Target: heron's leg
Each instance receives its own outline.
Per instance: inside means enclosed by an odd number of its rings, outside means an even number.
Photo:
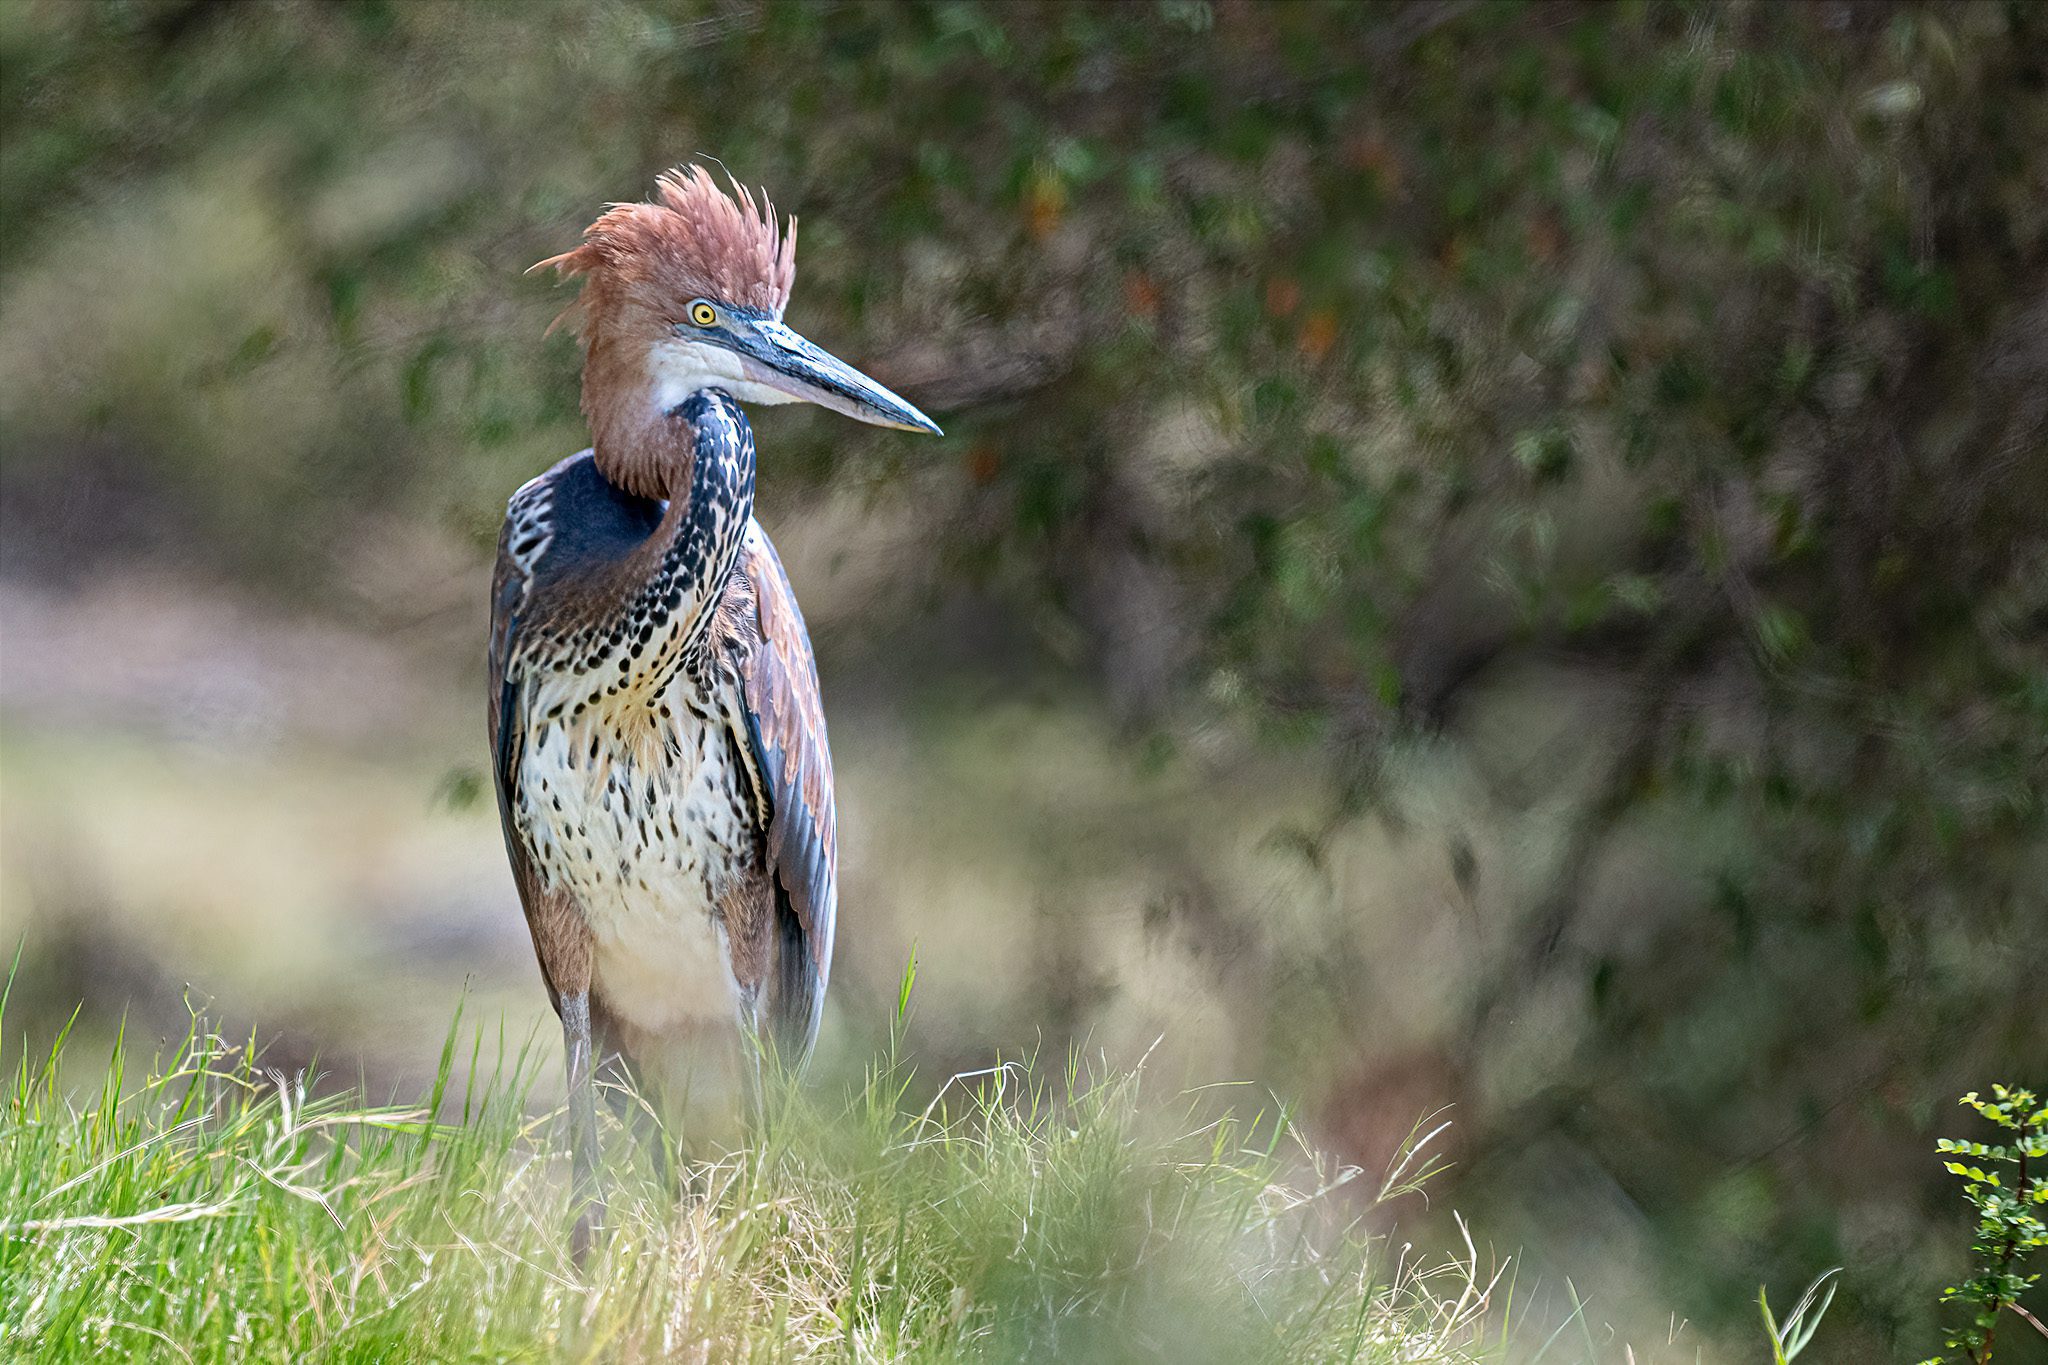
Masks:
[[[598,1178],[598,1133],[592,1076],[593,1046],[588,993],[583,991],[560,996],[560,1013],[564,1032],[568,1075],[568,1108],[572,1162],[572,1206],[576,1210],[571,1249],[579,1265],[586,1260],[607,1211]]]
[[[668,1142],[668,1126],[663,1113],[661,1095],[648,1076],[615,1047],[606,1044],[607,1029],[602,1017],[593,1017],[593,1031],[600,1050],[595,1064],[596,1084],[619,1126],[632,1134],[634,1142],[645,1152],[659,1174],[665,1173],[673,1153],[664,1153]]]
[[[750,1134],[758,1135],[766,1117],[767,1087],[770,1077],[764,1052],[766,1044],[765,1024],[757,991],[745,1001],[740,1014],[737,1065],[743,1096],[742,1121]]]
[[[677,1126],[680,1122],[680,1106],[674,1104],[667,1088],[639,1081],[630,1092],[623,1092],[622,1120],[629,1125],[637,1142],[650,1161],[659,1187],[672,1197],[680,1192],[681,1166],[678,1150]]]

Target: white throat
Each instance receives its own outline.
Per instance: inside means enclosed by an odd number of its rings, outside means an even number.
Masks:
[[[748,377],[747,363],[740,355],[724,347],[677,338],[654,343],[648,356],[652,398],[657,415],[668,413],[699,392],[713,387],[723,389],[741,402],[768,405],[785,404],[797,401],[793,396]]]

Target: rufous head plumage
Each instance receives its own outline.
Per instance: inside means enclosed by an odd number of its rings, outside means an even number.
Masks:
[[[585,281],[577,305],[585,351],[583,402],[600,472],[622,488],[649,497],[672,497],[685,450],[674,417],[691,394],[716,389],[745,404],[816,403],[867,423],[937,433],[937,426],[905,400],[780,324],[794,280],[795,220],[779,225],[772,203],[732,180],[730,193],[694,164],[661,175],[653,201],[610,205],[587,229],[578,247],[536,264]]]
[[[563,277],[585,277],[584,292],[580,300],[585,337],[608,316],[634,304],[658,316],[677,311],[700,295],[782,316],[793,286],[796,221],[781,226],[765,191],[758,196],[734,179],[728,194],[701,165],[689,164],[661,174],[653,201],[611,204],[585,231],[581,245],[538,263],[531,269],[555,268]]]

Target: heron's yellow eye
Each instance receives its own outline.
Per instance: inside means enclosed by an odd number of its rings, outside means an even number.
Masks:
[[[690,309],[690,318],[697,325],[701,327],[710,327],[717,321],[717,311],[708,303],[700,301],[693,304]]]

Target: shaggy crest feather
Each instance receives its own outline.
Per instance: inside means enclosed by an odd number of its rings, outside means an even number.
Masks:
[[[588,276],[582,303],[585,335],[608,310],[630,301],[658,314],[677,313],[694,297],[763,309],[779,319],[793,287],[796,221],[779,228],[772,203],[733,180],[728,194],[703,167],[693,164],[671,169],[660,177],[653,202],[613,203],[586,230],[580,246],[537,263],[532,269],[555,267],[563,277]]]

